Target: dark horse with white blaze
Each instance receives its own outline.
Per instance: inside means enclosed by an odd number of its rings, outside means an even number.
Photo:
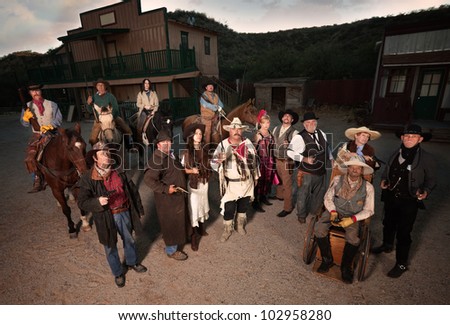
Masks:
[[[78,123],[71,129],[58,128],[57,133],[53,135],[43,150],[43,152],[38,164],[38,168],[43,175],[47,184],[51,188],[53,195],[61,207],[63,212],[67,219],[69,234],[71,238],[77,237],[77,229],[71,217],[71,210],[67,203],[65,192],[66,189],[71,189],[76,200],[78,192],[76,185],[80,175],[87,170],[85,158],[86,152],[86,144],[81,135],[81,128]],[[84,211],[81,211],[82,230],[86,231],[90,230],[90,226],[86,219]]]
[[[229,133],[225,130],[223,128],[224,125],[229,125],[233,119],[233,118],[238,117],[242,123],[250,124],[253,126],[255,126],[257,122],[257,118],[259,111],[254,104],[255,100],[254,99],[250,99],[244,103],[239,105],[233,109],[222,119],[217,128],[213,129],[211,133],[211,143],[216,144],[220,143],[220,141],[228,137]],[[201,115],[192,115],[187,117],[186,117],[182,124],[182,131],[189,125],[195,123],[201,123]],[[220,129],[218,128],[223,127]]]
[[[129,125],[133,132],[133,137],[134,141],[138,143],[146,146],[153,145],[155,139],[158,134],[161,130],[165,130],[169,132],[170,135],[173,135],[173,121],[171,116],[167,113],[162,112],[162,110],[156,111],[153,116],[147,115],[145,109],[140,117],[138,112],[129,118]],[[138,119],[146,119],[142,124],[143,125],[142,129],[138,130],[137,126],[138,124]]]

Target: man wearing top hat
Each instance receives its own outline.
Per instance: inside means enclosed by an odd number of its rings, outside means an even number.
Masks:
[[[62,120],[62,114],[55,102],[45,99],[42,95],[42,85],[31,83],[28,87],[29,93],[32,99],[22,111],[20,120],[22,125],[29,128],[33,124],[32,120],[35,119],[34,123],[37,121],[39,127],[38,129],[32,128],[33,134],[29,141],[27,149],[27,153],[25,161],[26,166],[29,173],[34,173],[34,181],[33,188],[27,193],[34,193],[43,190],[43,177],[37,167],[36,155],[39,150],[39,141],[42,135],[48,131],[61,126]]]
[[[318,117],[316,117],[314,112],[306,112],[302,120],[304,128],[300,133],[293,138],[288,148],[287,156],[299,163],[297,179],[297,184],[299,187],[297,195],[297,215],[300,223],[305,223],[308,216],[310,215],[314,216],[320,213],[323,204],[323,200],[326,189],[326,167],[327,161],[333,159],[329,145],[327,142],[325,133],[317,128],[317,123]]]
[[[396,238],[396,264],[388,273],[388,277],[398,278],[406,271],[411,243],[411,233],[419,208],[424,209],[424,202],[436,185],[436,170],[435,159],[429,153],[422,149],[420,144],[431,139],[431,134],[423,132],[421,126],[416,124],[412,124],[396,134],[401,138],[401,144],[399,149],[395,151],[388,161],[381,177],[382,200],[384,201],[383,244],[371,250],[373,254],[390,253],[394,248],[394,242]]]
[[[109,86],[109,82],[103,79],[99,79],[92,84],[97,90],[94,96],[88,95],[87,102],[93,114],[99,114],[102,108],[111,106],[112,110],[112,115],[117,128],[123,133],[124,137],[124,143],[128,148],[131,144],[131,139],[132,131],[123,119],[119,116],[120,114],[118,103],[116,97],[112,93],[108,91]],[[101,123],[95,121],[89,139],[89,143],[92,145],[99,141],[98,137],[101,130]]]
[[[211,162],[211,167],[219,173],[219,180],[222,198],[220,206],[224,221],[224,231],[220,239],[221,242],[226,242],[233,232],[234,226],[235,215],[237,215],[237,230],[239,234],[244,235],[246,234],[245,226],[247,219],[246,213],[249,206],[254,197],[254,187],[259,177],[259,170],[256,157],[256,149],[250,140],[243,137],[241,133],[249,127],[241,123],[239,118],[235,117],[229,125],[224,125],[223,128],[229,132],[229,137],[223,140],[217,147],[213,155]]]
[[[292,190],[293,182],[292,177],[294,166],[294,162],[287,154],[287,148],[293,137],[299,133],[293,126],[298,122],[299,118],[298,114],[288,108],[287,110],[278,112],[278,117],[282,124],[274,128],[273,133],[274,141],[275,143],[274,154],[276,165],[276,171],[282,183],[278,185],[276,189],[276,198],[284,201],[283,210],[276,215],[279,217],[285,217],[291,213],[294,207],[292,200]]]

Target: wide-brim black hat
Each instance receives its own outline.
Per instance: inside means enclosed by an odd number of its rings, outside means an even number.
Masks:
[[[296,124],[297,123],[299,119],[299,115],[297,113],[290,109],[288,109],[284,111],[280,111],[278,114],[278,117],[281,122],[284,115],[287,114],[291,115],[293,119],[292,125]]]
[[[162,129],[158,134],[154,142],[155,144],[155,145],[160,142],[163,141],[169,140],[172,141],[172,139],[171,135],[168,130]]]
[[[208,85],[212,85],[214,88],[215,90],[217,86],[217,84],[211,81],[212,82],[207,82],[203,83],[202,88],[203,86],[203,90],[205,90]]]
[[[310,111],[304,113],[303,118],[301,121],[302,122],[309,120],[318,120],[319,118],[315,116],[315,113]]]
[[[43,86],[44,85],[40,84],[30,81],[27,86],[27,88],[29,91],[32,90],[39,90],[43,88]]]
[[[93,86],[96,87],[98,83],[103,83],[105,86],[105,88],[109,88],[110,85],[108,81],[105,80],[100,78],[101,79],[97,79],[99,80],[93,82]]]
[[[203,135],[205,132],[206,125],[198,123],[192,123],[194,124],[189,124],[183,131],[183,136],[184,140],[185,140],[190,136],[194,134],[197,129],[200,129]]]
[[[423,142],[429,141],[432,137],[432,134],[429,132],[423,132],[421,126],[417,124],[411,124],[407,126],[402,130],[398,131],[396,131],[396,136],[400,138],[402,136],[406,134],[417,134],[423,137]]]

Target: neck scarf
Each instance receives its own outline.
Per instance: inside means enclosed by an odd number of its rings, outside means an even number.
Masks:
[[[342,186],[339,190],[338,196],[346,200],[350,200],[356,193],[358,191],[362,184],[362,177],[361,177],[356,181],[351,181],[348,176],[342,176],[344,177]]]
[[[411,148],[406,148],[402,143],[401,145],[399,159],[400,164],[402,164],[405,160],[407,164],[407,165],[411,165],[414,159],[418,149],[419,149],[419,145],[417,145]]]
[[[33,98],[33,102],[38,108],[40,115],[43,115],[45,110],[44,106],[43,105],[44,99],[42,98],[38,100],[34,100]]]

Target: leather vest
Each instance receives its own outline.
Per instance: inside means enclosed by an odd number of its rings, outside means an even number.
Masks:
[[[355,194],[350,200],[346,200],[338,196],[337,194],[342,186],[343,184],[343,180],[346,175],[342,175],[338,183],[335,188],[335,196],[334,202],[336,207],[336,211],[343,216],[352,216],[358,213],[363,210],[364,205],[366,197],[366,180],[362,179],[362,183],[360,187]]]

